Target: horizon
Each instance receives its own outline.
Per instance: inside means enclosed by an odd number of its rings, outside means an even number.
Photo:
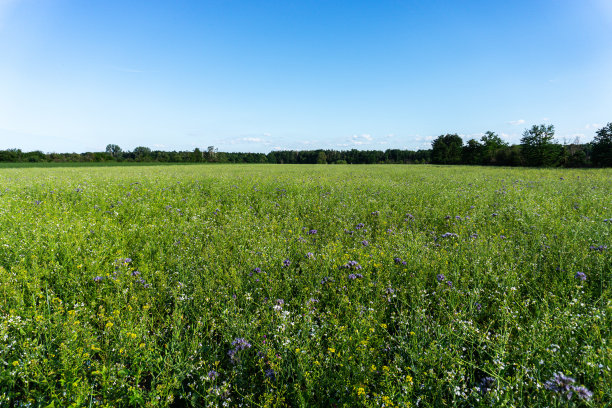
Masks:
[[[23,151],[66,152],[98,152],[115,143],[128,152],[139,146],[165,151],[191,151],[213,146],[224,152],[269,153],[276,150],[429,150],[435,137],[457,133],[465,142],[492,130],[510,144],[518,144],[524,130],[541,123],[554,124],[559,143],[590,142],[598,129],[612,121],[612,3],[605,0],[536,0],[499,4],[476,0],[459,5],[451,1],[422,2],[394,0],[373,3],[325,2],[291,3],[224,1],[170,3],[137,1],[127,4],[113,0],[96,4],[64,0],[0,0],[0,150],[15,148]]]

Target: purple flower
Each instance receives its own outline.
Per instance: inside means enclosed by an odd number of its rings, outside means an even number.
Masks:
[[[379,211],[373,211],[375,212],[371,212],[372,217],[373,216],[377,216],[379,215]]]
[[[545,388],[549,390],[554,391],[558,393],[564,393],[571,392],[571,386],[575,381],[573,378],[566,376],[562,373],[555,373],[552,379],[545,383]]]
[[[310,252],[309,252],[304,256],[308,259],[312,259],[314,258],[314,254]]]
[[[258,267],[257,267],[253,269],[253,272],[257,273],[261,273],[263,271]]]
[[[476,308],[478,312],[480,312],[482,308],[482,305],[480,303],[476,302],[474,305]]]
[[[590,245],[590,249],[596,251],[602,252],[608,248],[606,245],[602,245],[596,246],[592,245],[591,247]]]
[[[407,265],[406,261],[403,261],[401,258],[397,257],[395,258],[394,259],[394,263],[397,264]]]
[[[236,350],[242,350],[247,349],[251,347],[251,344],[243,338],[237,338],[230,344],[235,347],[233,348]]]
[[[123,261],[124,263],[128,263],[132,262],[132,259],[130,258],[127,258],[123,259]]]
[[[496,382],[495,378],[489,377],[484,377],[480,382],[479,387],[482,394],[485,394],[492,389]]]
[[[316,229],[313,229],[309,230],[307,234],[309,235],[313,235],[317,234],[317,230]]]
[[[593,393],[583,386],[577,386],[573,387],[573,389],[574,393],[575,392],[579,399],[585,400],[588,401],[590,400],[593,394]]]
[[[438,282],[441,282],[445,280],[445,276],[442,274],[438,274],[436,278],[437,278]]]
[[[284,301],[283,299],[277,299],[276,301],[277,305],[282,306],[283,306],[285,302]]]
[[[211,379],[215,379],[219,376],[218,372],[214,371],[216,370],[212,370],[208,372],[207,376]]]
[[[289,267],[291,265],[291,261],[289,259],[285,259],[283,262],[283,267]]]
[[[495,217],[499,215],[497,213],[493,213],[492,216]]]
[[[408,221],[406,220],[410,220],[414,219],[414,216],[412,214],[408,213],[405,215],[406,219],[404,220]]]
[[[578,272],[575,274],[575,278],[580,280],[582,281],[586,281],[586,274],[582,272]]]
[[[360,224],[357,224],[355,228],[357,229],[361,229],[364,228],[365,225],[362,223],[358,223]]]
[[[140,275],[140,272],[136,270],[134,270],[131,275],[133,276],[137,276]]]
[[[366,240],[363,240],[362,243],[363,246],[368,246],[369,244],[370,243]]]
[[[447,233],[442,234],[441,237],[443,238],[458,237],[458,234],[454,233],[447,232]]]
[[[333,282],[333,278],[331,277],[323,277],[321,281],[321,285],[324,285],[328,283]]]
[[[99,282],[103,280],[104,278],[101,276],[97,276],[92,279],[96,282]]]
[[[446,282],[449,287],[452,287],[453,285],[452,281],[448,281]]]
[[[340,269],[346,269],[357,270],[362,269],[361,265],[358,264],[357,261],[352,260],[348,262],[340,267]]]
[[[353,273],[348,275],[348,279],[351,280],[359,279],[363,278],[363,275],[358,273],[359,274],[353,274]]]
[[[265,370],[265,376],[273,380],[275,379],[275,371],[272,369],[270,368]]]

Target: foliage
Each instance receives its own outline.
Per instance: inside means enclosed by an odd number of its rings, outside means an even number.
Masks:
[[[463,140],[456,134],[447,134],[445,135],[441,135],[432,142],[432,162],[439,164],[461,164]]]
[[[307,166],[174,165],[158,166],[0,169],[0,406],[110,407],[247,406],[430,406],[485,407],[498,406],[612,406],[612,339],[609,194],[612,174],[610,169],[570,170],[424,166]]]
[[[549,167],[556,164],[558,157],[559,151],[553,143],[554,133],[554,125],[533,125],[531,129],[525,131],[521,140],[521,153],[527,166],[545,166]]]
[[[597,131],[596,135],[593,142],[592,160],[595,165],[603,167],[612,167],[612,122]]]

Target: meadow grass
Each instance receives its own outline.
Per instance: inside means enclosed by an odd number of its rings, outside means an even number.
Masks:
[[[0,169],[0,406],[28,407],[107,406],[337,406],[433,407],[442,406],[608,406],[612,404],[611,286],[612,170],[568,170],[430,166],[178,165],[164,166]]]

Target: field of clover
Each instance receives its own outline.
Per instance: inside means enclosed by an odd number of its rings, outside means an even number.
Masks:
[[[428,166],[284,165],[180,165],[160,166],[53,168],[5,168],[0,170],[0,407],[230,406],[437,407],[612,406],[612,170],[566,170]]]

